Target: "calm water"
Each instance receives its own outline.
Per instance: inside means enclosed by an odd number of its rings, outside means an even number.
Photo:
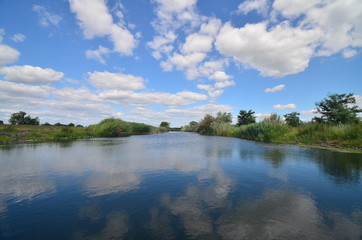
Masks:
[[[122,138],[81,140],[70,143],[46,143],[30,145],[0,146],[0,239],[6,239],[362,239],[362,155],[339,153],[287,145],[264,144],[232,138],[202,136],[190,133],[172,133]]]

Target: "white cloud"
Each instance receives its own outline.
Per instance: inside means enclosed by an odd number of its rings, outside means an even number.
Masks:
[[[105,65],[106,63],[102,55],[108,55],[111,51],[109,49],[102,46],[99,46],[97,50],[87,50],[86,52],[86,56],[88,59],[92,59],[98,61],[100,63]]]
[[[159,2],[160,9],[162,12],[173,13],[179,13],[183,11],[188,8],[193,7],[191,6],[195,5],[197,0],[155,0],[158,4]]]
[[[300,113],[301,115],[310,116],[316,116],[317,110],[318,109],[313,109],[311,110],[305,111],[301,111]]]
[[[214,89],[213,88],[212,85],[198,84],[197,87],[198,88],[202,90],[210,91]]]
[[[219,81],[217,82],[216,82],[214,86],[217,88],[224,88],[230,86],[232,86],[236,84],[234,81]]]
[[[262,76],[274,76],[281,77],[290,74],[294,74],[302,71],[308,66],[309,60],[312,56],[314,52],[313,44],[320,36],[319,32],[314,30],[303,30],[299,28],[293,28],[287,22],[277,25],[271,29],[267,29],[267,22],[253,24],[247,24],[241,28],[233,28],[230,23],[226,23],[220,31],[215,44],[219,52],[227,56],[233,57],[242,63],[246,64],[260,71]]]
[[[25,35],[18,33],[19,34],[14,34],[11,39],[13,40],[11,41],[17,42],[21,42],[25,41],[26,37]]]
[[[101,0],[69,0],[70,4],[71,11],[76,14],[80,26],[83,30],[84,35],[86,39],[91,39],[97,36],[103,37],[108,36],[114,45],[114,51],[118,52],[124,55],[132,55],[133,49],[137,46],[137,41],[130,31],[126,27],[123,23],[123,20],[116,24],[113,21],[112,15],[109,12],[105,1]]]
[[[198,52],[209,52],[212,48],[213,38],[207,35],[199,34],[190,34],[186,39],[186,41],[182,48],[182,51],[187,54],[189,53]]]
[[[258,12],[259,14],[266,15],[268,10],[268,0],[249,0],[242,2],[238,7],[238,12],[240,13],[247,14],[252,11],[254,10]]]
[[[225,72],[221,71],[216,71],[213,75],[208,78],[215,80],[216,81],[225,81],[230,79],[231,77],[231,76],[226,74]]]
[[[309,1],[301,0],[296,0],[292,1],[284,0],[275,0],[273,4],[273,8],[283,14],[284,16],[289,17],[295,17],[301,14],[303,14],[315,7],[319,4],[322,4],[327,1],[321,0],[307,0]]]
[[[0,68],[0,73],[1,75],[5,75],[4,79],[10,81],[21,83],[34,84],[46,84],[58,82],[64,75],[63,73],[55,71],[55,70],[48,68],[43,69],[43,68],[26,65],[22,66],[18,66],[4,67]]]
[[[188,68],[192,67],[203,61],[205,59],[206,55],[205,53],[195,52],[197,53],[192,53],[187,55],[183,55],[175,53],[169,60],[169,63],[171,63],[177,67],[177,69],[181,69]]]
[[[202,84],[198,84],[197,87],[198,88],[202,90],[203,90],[207,91],[209,96],[211,99],[211,101],[213,101],[217,98],[224,93],[224,90],[218,89],[219,88],[223,88],[232,85],[236,84],[232,81],[230,82],[228,81],[224,82],[220,82],[220,84],[216,83],[215,86]]]
[[[173,117],[179,117],[186,116],[191,120],[197,120],[202,118],[207,114],[213,114],[220,111],[223,112],[230,112],[234,109],[233,107],[228,105],[210,104],[205,104],[207,105],[202,105],[194,107],[188,108],[169,109],[165,111],[166,114],[170,114]]]
[[[263,91],[267,93],[272,93],[283,90],[285,87],[285,85],[283,84],[279,85],[278,85],[272,88],[267,88]]]
[[[198,101],[207,100],[207,96],[202,94],[187,91],[179,92],[175,94],[168,93],[162,92],[139,92],[141,93],[131,91],[117,90],[110,90],[100,93],[99,95],[103,100],[111,102],[115,104],[124,104],[128,105],[141,106],[160,105],[172,107],[183,106],[198,102]]]
[[[62,17],[56,14],[50,12],[43,6],[37,5],[33,5],[33,11],[37,12],[39,17],[39,24],[44,27],[48,27],[51,25],[58,26],[59,23],[62,19]]]
[[[8,46],[3,44],[0,44],[0,66],[2,66],[6,64],[13,63],[17,61],[20,55],[20,52],[17,50]],[[0,42],[1,43],[1,40]]]
[[[79,102],[90,103],[95,102],[93,103],[101,102],[101,99],[97,96],[99,95],[94,94],[88,89],[83,87],[83,88],[76,89],[72,88],[64,88],[56,89],[52,92],[55,97],[61,100],[66,101]]]
[[[197,67],[191,68],[188,69],[186,75],[187,79],[195,79],[199,77],[206,77],[208,78],[218,71],[223,71],[224,67],[228,65],[229,63],[227,59],[219,59],[221,60],[210,61],[206,61],[201,65]]]
[[[156,59],[160,59],[162,53],[168,54],[169,52],[173,50],[173,46],[172,44],[175,40],[177,36],[171,31],[168,32],[163,35],[165,36],[156,36],[153,40],[153,41],[148,43],[147,45],[154,50],[152,54],[152,56]]]
[[[352,49],[347,49],[343,51],[343,57],[346,58],[350,58],[358,54],[358,52],[356,50]]]
[[[287,105],[276,104],[278,105],[274,105],[273,108],[274,109],[282,110],[287,109],[294,109],[298,107],[294,104],[285,104]]]
[[[362,17],[362,2],[358,0],[352,0],[348,1],[340,0],[331,0],[327,1],[323,0],[316,0],[306,1],[298,0],[294,1],[280,0],[276,0],[273,5],[275,15],[279,14],[291,20],[298,18],[304,19],[299,24],[299,26],[309,29],[319,30],[322,34],[321,38],[318,40],[319,48],[315,49],[316,55],[323,56],[329,56],[343,50],[344,57],[348,58],[356,53],[352,50],[348,51],[348,48],[352,47],[362,47],[362,24],[360,20]]]
[[[216,36],[222,25],[221,20],[214,18],[210,18],[207,23],[203,23],[200,28],[200,33],[209,35],[210,36]]]
[[[0,80],[0,92],[3,97],[10,98],[14,98],[18,97],[25,98],[45,98],[49,97],[50,91],[53,89],[47,86],[32,86],[24,84],[18,83],[14,83]]]
[[[253,115],[261,121],[266,118],[267,118],[271,116],[271,113],[257,113]]]
[[[324,56],[328,56],[350,47],[362,47],[362,2],[358,0],[351,0],[347,1],[341,0],[337,0],[328,2],[320,7],[311,8],[305,15],[306,19],[304,20],[303,24],[316,28],[320,28],[323,32],[322,49],[318,51],[318,54]]]
[[[129,74],[115,73],[111,73],[106,71],[104,72],[94,72],[92,73],[88,72],[89,80],[90,83],[95,87],[105,89],[112,89],[112,88],[120,90],[137,90],[145,88],[144,83],[145,80],[141,77],[134,76]]]

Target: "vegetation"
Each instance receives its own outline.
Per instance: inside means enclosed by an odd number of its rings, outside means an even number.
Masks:
[[[296,127],[300,126],[302,122],[301,121],[299,117],[300,113],[296,112],[291,112],[293,113],[285,114],[284,117],[285,121],[289,126]]]
[[[11,124],[18,125],[39,125],[40,122],[39,121],[38,117],[34,118],[29,117],[31,116],[26,116],[26,112],[20,111],[21,112],[13,113],[11,116],[9,120],[10,125]]]
[[[255,114],[255,112],[251,110],[248,111],[244,110],[240,110],[238,117],[238,121],[237,124],[238,126],[251,124],[256,122],[254,114]]]
[[[356,123],[360,121],[357,115],[358,113],[362,112],[362,110],[355,105],[356,101],[352,93],[348,94],[329,94],[327,99],[326,97],[321,101],[316,103],[317,110],[321,117],[316,117],[313,119],[317,122],[323,122],[336,125],[339,124],[345,124]]]
[[[255,122],[254,112],[251,110],[247,111],[241,110],[238,116],[238,121],[236,125],[231,125],[231,114],[223,113],[217,113],[216,117],[208,114],[198,123],[193,121],[188,125],[182,128],[183,131],[197,132],[203,134],[233,137],[237,137],[252,140],[277,143],[286,143],[310,145],[315,145],[324,147],[343,148],[350,148],[362,150],[362,123],[356,114],[362,111],[352,104],[356,102],[351,94],[330,94],[329,99],[325,99],[315,105],[324,111],[319,111],[322,117],[320,121],[314,121],[306,123],[302,122],[299,117],[300,113],[294,112],[284,115],[284,119],[280,116],[276,114],[272,114],[267,118],[259,122]]]
[[[74,124],[70,124],[66,125],[62,124],[54,124],[53,126],[49,124],[37,125],[0,125],[0,144],[7,143],[16,143],[40,141],[63,140],[70,140],[83,138],[100,137],[118,137],[139,134],[147,134],[160,132],[159,128],[144,124],[141,123],[127,122],[120,119],[108,118],[97,124],[84,127],[81,125],[74,126]]]

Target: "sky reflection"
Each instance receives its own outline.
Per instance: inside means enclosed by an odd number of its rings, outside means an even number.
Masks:
[[[209,137],[184,133],[171,133],[146,136],[135,136],[127,138],[84,140],[66,144],[47,143],[34,145],[19,145],[11,149],[1,150],[0,161],[0,222],[3,227],[0,236],[16,239],[34,234],[30,227],[20,231],[19,225],[32,226],[27,223],[33,215],[44,216],[33,220],[39,229],[54,229],[63,233],[57,238],[90,239],[169,239],[177,238],[222,239],[357,239],[362,237],[362,187],[360,183],[361,170],[357,154],[333,154],[329,151],[317,150],[285,145],[264,144],[232,138]],[[67,232],[59,229],[63,222],[72,225]],[[56,234],[49,230],[44,236]],[[13,219],[24,219],[20,223]],[[52,228],[45,227],[52,223]]]

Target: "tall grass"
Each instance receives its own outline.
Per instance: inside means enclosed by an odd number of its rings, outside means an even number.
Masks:
[[[209,133],[219,136],[239,137],[245,139],[267,142],[280,143],[298,143],[310,145],[319,144],[328,146],[343,147],[362,148],[362,122],[354,124],[346,124],[334,126],[323,123],[304,123],[297,127],[292,127],[288,125],[282,120],[280,116],[274,114],[260,122],[241,126],[237,126],[225,123],[212,123]]]
[[[127,122],[120,119],[110,118],[102,120],[100,123],[84,127],[58,126],[47,126],[25,125],[0,125],[0,143],[20,142],[37,141],[62,140],[68,140],[93,137],[119,137],[137,134],[147,134],[160,132],[159,128],[144,124],[143,123]]]
[[[138,134],[148,134],[152,133],[157,132],[157,129],[149,125],[143,124],[144,123],[127,122],[120,119],[113,118],[109,118],[103,120],[99,123],[88,127],[88,130],[93,136],[98,137],[117,137],[133,135]]]

